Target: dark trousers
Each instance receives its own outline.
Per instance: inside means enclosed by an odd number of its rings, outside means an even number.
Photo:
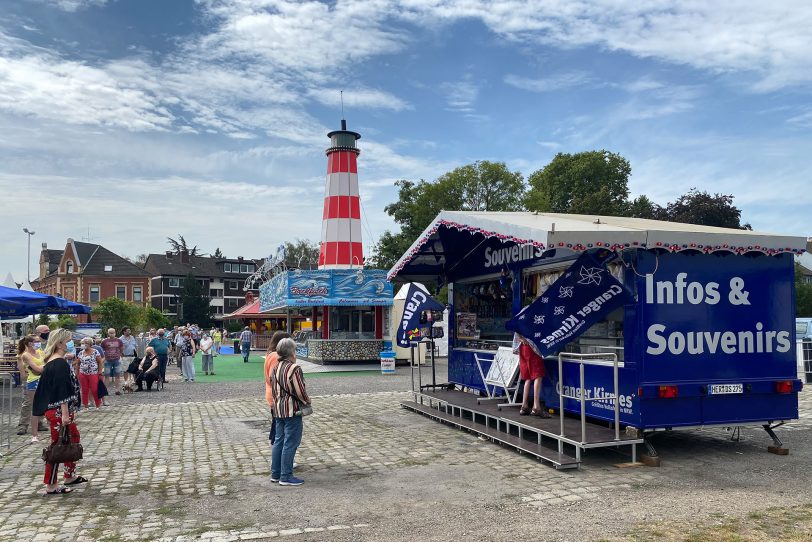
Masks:
[[[157,354],[159,365],[158,369],[161,380],[166,381],[166,369],[168,362],[168,354]]]

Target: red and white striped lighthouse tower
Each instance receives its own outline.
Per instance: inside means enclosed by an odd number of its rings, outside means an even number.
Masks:
[[[339,269],[362,268],[364,263],[361,233],[360,199],[358,186],[357,157],[360,153],[356,143],[361,134],[346,130],[346,121],[342,119],[341,130],[329,132],[328,136],[331,140],[331,145],[326,151],[328,165],[325,191],[321,240],[319,260],[319,269]]]

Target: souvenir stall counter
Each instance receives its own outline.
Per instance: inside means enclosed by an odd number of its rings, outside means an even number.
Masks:
[[[620,423],[642,429],[719,424],[757,423],[798,418],[798,381],[791,339],[794,328],[793,255],[806,251],[807,238],[639,219],[546,213],[442,212],[389,272],[388,279],[436,281],[449,285],[449,381],[464,389],[482,393],[487,389],[475,359],[490,360],[498,348],[512,345],[513,334],[504,327],[522,308],[539,298],[561,299],[563,312],[568,291],[550,291],[561,276],[598,284],[604,275],[611,275],[629,294],[629,301],[581,329],[555,354],[605,354],[607,360],[618,357]],[[577,363],[563,363],[564,375],[558,376],[558,355],[547,357],[542,396],[548,406],[559,407],[559,390],[587,394],[592,399],[608,396],[613,387],[613,364],[585,366],[585,385],[581,391]],[[612,422],[615,408],[613,401],[589,400],[584,406],[589,417]],[[604,254],[600,266],[571,268],[581,254]],[[564,399],[564,410],[580,414],[581,401]],[[601,299],[585,305],[582,311],[598,310]],[[487,360],[481,370],[488,371]]]

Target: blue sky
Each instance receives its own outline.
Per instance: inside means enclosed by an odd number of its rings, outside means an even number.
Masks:
[[[127,256],[166,250],[165,236],[179,233],[208,252],[220,247],[228,256],[260,256],[293,237],[319,239],[327,132],[339,126],[339,90],[343,88],[348,126],[362,133],[359,173],[368,246],[392,224],[382,208],[395,198],[394,180],[430,178],[477,159],[504,161],[527,176],[561,153],[605,148],[629,158],[632,168],[631,190],[663,204],[691,188],[734,194],[745,219],[761,230],[810,235],[812,148],[812,8],[806,2],[594,1],[377,0],[322,2],[263,0],[0,0],[0,188],[3,194],[3,234],[0,240],[0,273],[25,276],[25,227],[34,230],[34,262],[41,242],[60,248],[67,237],[87,237]]]

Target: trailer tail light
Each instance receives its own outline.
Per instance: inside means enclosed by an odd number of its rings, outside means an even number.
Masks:
[[[638,397],[641,397],[641,399],[644,395],[644,388],[642,387],[638,387],[637,393]]]
[[[677,386],[659,386],[658,390],[658,394],[659,398],[678,398],[678,390]]]
[[[788,394],[793,392],[793,383],[790,379],[785,381],[781,381],[775,382],[775,389],[776,393],[783,394]]]

